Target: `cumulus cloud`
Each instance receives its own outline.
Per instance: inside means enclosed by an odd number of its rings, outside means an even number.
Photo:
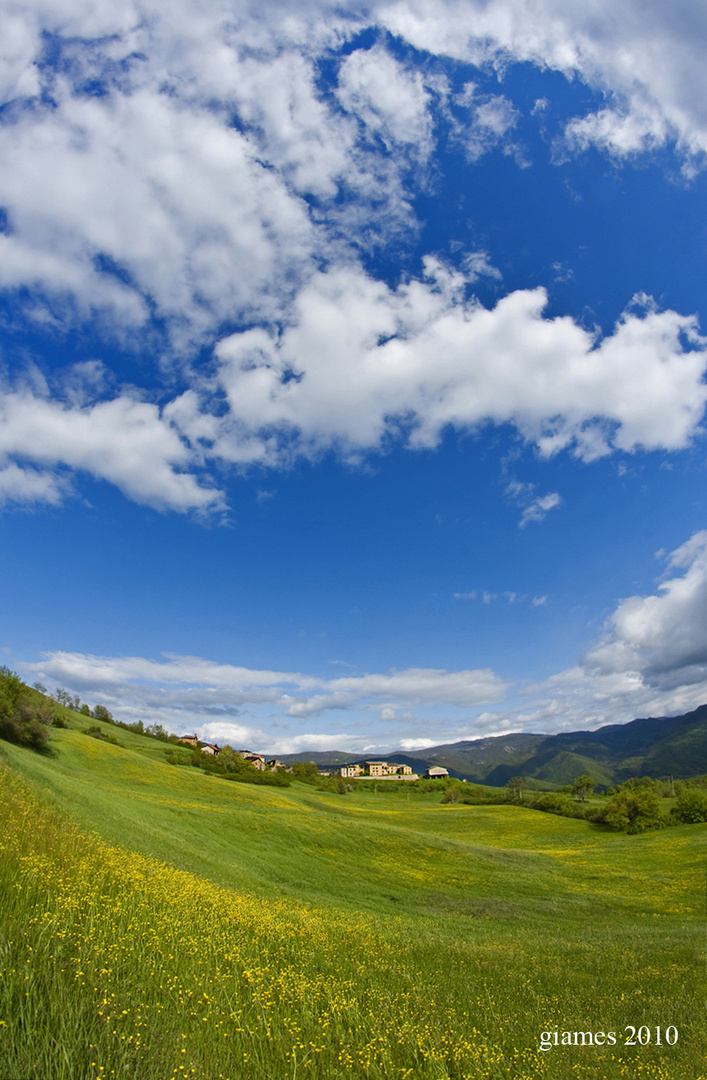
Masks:
[[[632,671],[638,673],[649,686],[668,689],[707,682],[707,531],[701,529],[668,557],[669,570],[679,572],[660,584],[657,593],[649,596],[633,596],[622,601],[609,619],[606,636],[584,657],[584,664],[601,672]]]
[[[14,124],[0,124],[0,153],[14,164],[0,177],[0,204],[7,206],[11,233],[0,237],[0,285],[7,289],[29,285],[60,297],[69,294],[83,318],[94,310],[104,311],[121,328],[139,328],[148,318],[148,303],[169,323],[173,344],[193,345],[223,320],[277,314],[290,278],[302,271],[312,251],[311,227],[303,207],[274,172],[264,167],[245,137],[207,109],[184,105],[178,98],[146,88],[102,98],[79,96],[55,87],[59,108],[22,110]]]
[[[603,340],[564,317],[547,318],[544,289],[517,290],[487,310],[469,296],[479,274],[499,276],[483,251],[469,254],[460,273],[427,256],[424,277],[387,285],[364,271],[360,253],[416,230],[411,162],[430,161],[441,120],[464,139],[472,161],[493,146],[507,145],[520,114],[510,98],[469,81],[454,100],[436,61],[442,56],[503,70],[518,60],[578,77],[604,95],[602,107],[568,122],[563,145],[575,151],[594,144],[623,157],[675,140],[694,169],[707,145],[707,76],[702,62],[707,26],[698,6],[546,0],[387,0],[344,12],[324,0],[297,5],[239,3],[227,16],[218,0],[174,4],[37,1],[2,11],[0,155],[11,165],[0,175],[0,288],[44,327],[64,328],[88,320],[182,372],[189,386],[167,404],[121,391],[92,404],[14,392],[4,403],[0,489],[6,502],[58,504],[71,482],[61,469],[87,472],[117,485],[130,499],[176,510],[220,508],[223,499],[200,470],[216,463],[278,465],[334,448],[351,462],[397,438],[411,447],[435,447],[447,427],[471,431],[486,423],[511,424],[545,456],[567,449],[586,462],[617,449],[681,449],[697,432],[705,405],[705,345],[694,318],[648,306],[629,311]],[[363,28],[390,31],[407,47],[392,49],[381,34],[369,49],[345,47]],[[557,503],[549,493],[524,508],[521,526],[540,519]],[[246,329],[222,338],[215,348],[216,372],[194,358],[234,325]],[[324,59],[335,73],[326,89],[320,73]]]
[[[684,448],[698,429],[707,396],[705,345],[694,318],[657,310],[642,297],[643,310],[626,311],[610,335],[600,339],[566,317],[543,318],[547,297],[543,289],[519,290],[501,299],[491,311],[463,298],[464,276],[428,257],[426,279],[407,282],[393,289],[352,266],[315,274],[296,298],[291,322],[278,337],[259,328],[230,336],[218,344],[219,375],[231,412],[213,452],[230,456],[234,442],[279,430],[288,433],[288,454],[298,441],[300,453],[334,447],[350,453],[379,449],[386,437],[402,434],[411,447],[435,447],[445,428],[471,429],[486,422],[511,423],[547,457],[567,448],[587,462],[616,450]],[[553,494],[540,500],[527,520],[537,520],[559,501]]]
[[[326,679],[297,672],[252,669],[196,657],[167,654],[156,660],[143,657],[100,657],[79,653],[53,652],[39,662],[17,665],[26,676],[70,688],[93,703],[105,704],[119,719],[161,723],[176,732],[196,727],[203,737],[286,752],[290,749],[364,749],[364,745],[419,747],[441,741],[518,731],[550,732],[594,728],[643,716],[675,715],[696,708],[707,698],[707,533],[700,530],[667,558],[669,574],[653,595],[631,597],[618,603],[602,637],[579,663],[540,682],[511,685],[490,669],[450,671],[427,667]],[[294,735],[281,735],[285,716],[301,723],[323,717],[327,732],[311,729]],[[534,597],[531,602],[538,607],[546,602],[546,597]],[[376,726],[376,742],[371,744],[371,727]],[[347,718],[345,729],[336,718]],[[479,713],[481,706],[498,706]],[[407,734],[400,742],[403,723]]]
[[[168,508],[182,512],[212,510],[224,505],[221,493],[212,487],[203,485],[187,470],[192,462],[188,448],[154,405],[125,396],[87,406],[66,406],[25,389],[4,394],[0,401],[0,468],[0,492],[16,500],[60,503],[67,489],[67,480],[56,470],[63,466],[89,473],[94,477],[114,484],[133,500],[163,509]],[[32,467],[20,467],[13,459],[31,463]]]
[[[700,530],[667,557],[668,575],[653,595],[628,597],[620,602],[609,618],[602,638],[583,656],[580,663],[541,682],[523,686],[518,693],[523,703],[483,714],[474,721],[474,730],[495,734],[510,730],[553,732],[565,730],[593,730],[606,724],[627,722],[637,717],[679,715],[701,706],[707,699],[707,531]]]
[[[707,41],[707,21],[703,8],[684,0],[674,5],[624,3],[619,6],[607,0],[598,0],[590,5],[579,0],[438,0],[432,4],[418,0],[384,0],[378,17],[391,32],[401,36],[419,49],[479,64],[492,63],[502,70],[514,61],[525,61],[579,77],[611,99],[611,105],[572,122],[567,130],[571,141],[597,144],[622,156],[673,140],[692,167],[704,159],[707,143],[707,77],[702,59]]]
[[[707,395],[703,378],[707,356],[695,319],[648,305],[624,314],[611,334],[600,340],[566,317],[544,318],[545,290],[520,290],[501,299],[491,311],[464,297],[465,276],[428,257],[426,279],[407,281],[395,289],[369,276],[357,265],[317,272],[294,298],[290,323],[279,333],[262,326],[229,336],[218,343],[216,381],[202,380],[162,408],[128,393],[87,405],[60,403],[27,386],[4,395],[1,407],[0,454],[5,465],[66,466],[115,483],[128,497],[160,508],[210,510],[223,506],[221,493],[195,475],[203,464],[218,460],[241,465],[257,462],[274,467],[333,448],[350,460],[381,449],[392,438],[414,448],[436,447],[445,429],[472,430],[488,422],[511,425],[546,458],[566,449],[586,462],[618,450],[684,449],[698,431]],[[541,519],[561,502],[559,494],[531,495],[529,487],[515,483],[507,491],[523,508],[521,527]],[[209,408],[214,385],[223,392],[229,408],[218,415]]]
[[[45,504],[56,506],[61,505],[70,489],[69,481],[64,477],[45,470],[30,468],[21,468],[13,463],[0,468],[0,506],[12,504],[38,505]]]
[[[379,136],[389,148],[400,144],[414,148],[416,154],[424,158],[429,155],[432,148],[432,122],[428,107],[430,98],[421,73],[408,70],[381,46],[377,45],[369,50],[358,49],[345,58],[339,69],[337,96],[344,108],[358,117],[370,132]]]
[[[456,671],[413,668],[402,671],[323,679],[300,673],[250,669],[228,664],[218,664],[203,658],[166,654],[158,660],[141,657],[104,657],[59,651],[49,654],[40,662],[22,665],[22,670],[34,678],[63,686],[108,706],[121,719],[142,719],[146,723],[160,722],[178,732],[195,723],[206,724],[213,733],[217,724],[232,726],[238,716],[236,728],[251,729],[254,710],[258,714],[262,739],[262,725],[271,726],[273,719],[285,716],[304,721],[327,713],[329,726],[337,712],[356,709],[365,712],[375,709],[386,722],[412,722],[412,716],[404,707],[447,705],[466,708],[499,701],[507,691],[507,683],[489,669]]]

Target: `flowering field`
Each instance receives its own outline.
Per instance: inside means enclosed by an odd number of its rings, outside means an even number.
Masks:
[[[9,1080],[80,1080],[111,1076],[163,1080],[176,1076],[237,1080],[358,1077],[367,1078],[644,1078],[654,1080],[704,1077],[703,970],[704,916],[700,906],[704,827],[681,828],[636,838],[591,833],[586,824],[505,807],[443,807],[436,801],[376,800],[374,795],[314,797],[306,790],[249,789],[157,763],[135,747],[121,750],[62,731],[57,758],[44,760],[16,748],[4,748],[0,777],[0,912],[0,1076]],[[616,1045],[539,1048],[541,1031],[614,1031]],[[625,1025],[650,1027],[650,1045],[625,1046]],[[102,824],[107,789],[114,809],[113,828],[89,829],[92,810]],[[680,1035],[675,1046],[655,1045],[655,1028],[673,1025]],[[135,803],[143,825],[129,846],[123,838]],[[174,846],[168,861],[153,853],[166,846],[163,824],[171,815]]]

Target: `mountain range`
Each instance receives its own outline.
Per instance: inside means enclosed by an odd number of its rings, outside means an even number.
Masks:
[[[607,725],[593,731],[576,731],[552,735],[527,733],[509,734],[428,747],[416,753],[401,751],[386,755],[375,755],[376,760],[389,760],[410,765],[419,773],[433,764],[445,767],[453,776],[493,786],[503,786],[513,776],[520,775],[532,782],[560,786],[574,781],[579,774],[587,773],[600,785],[614,785],[634,776],[686,778],[707,772],[707,704],[680,716],[636,719],[628,723]],[[364,759],[341,751],[282,755],[282,761],[312,760],[321,768],[335,768]]]

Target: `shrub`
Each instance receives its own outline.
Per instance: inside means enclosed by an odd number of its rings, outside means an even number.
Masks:
[[[52,709],[45,701],[38,702],[30,690],[15,673],[4,667],[0,669],[0,738],[19,745],[29,746],[35,749],[45,749],[48,737],[48,729],[53,717]]]
[[[593,819],[616,829],[632,834],[640,833],[649,829],[660,828],[668,824],[669,820],[663,812],[660,798],[650,787],[629,785],[621,787],[611,799],[602,812]]]
[[[102,729],[96,725],[91,726],[91,727],[84,729],[84,734],[102,741],[105,741],[114,745],[121,745],[116,738],[112,735],[104,733]]]
[[[675,806],[671,809],[671,814],[679,823],[688,824],[707,822],[707,792],[703,788],[693,787],[686,787],[679,792]]]
[[[530,808],[573,818],[584,818],[585,814],[580,806],[566,794],[552,792],[542,794],[534,798],[527,804]]]
[[[96,705],[93,710],[92,714],[93,718],[106,722],[114,723],[112,715],[107,708],[102,705]]]
[[[289,776],[281,770],[274,772],[262,772],[255,768],[227,745],[220,752],[217,757],[205,754],[199,749],[195,749],[188,760],[190,765],[202,769],[206,774],[221,776],[229,780],[268,786],[275,786],[286,787],[290,786]]]

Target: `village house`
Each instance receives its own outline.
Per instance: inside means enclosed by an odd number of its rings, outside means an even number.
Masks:
[[[390,780],[415,780],[419,777],[412,770],[410,766],[392,762],[372,761],[367,761],[361,764],[348,765],[340,768],[339,775],[343,778],[372,778]]]
[[[443,767],[433,766],[428,769],[424,775],[424,779],[443,779],[449,776],[448,770]]]
[[[202,753],[207,754],[211,756],[215,756],[219,754],[220,748],[213,744],[208,744],[204,743],[200,748]]]
[[[267,767],[265,758],[263,756],[248,750],[240,750],[238,752],[241,757],[259,771],[266,771]]]
[[[195,733],[194,735],[186,735],[179,737],[180,743],[191,746],[194,748],[198,748],[198,744],[199,742],[198,737]]]

